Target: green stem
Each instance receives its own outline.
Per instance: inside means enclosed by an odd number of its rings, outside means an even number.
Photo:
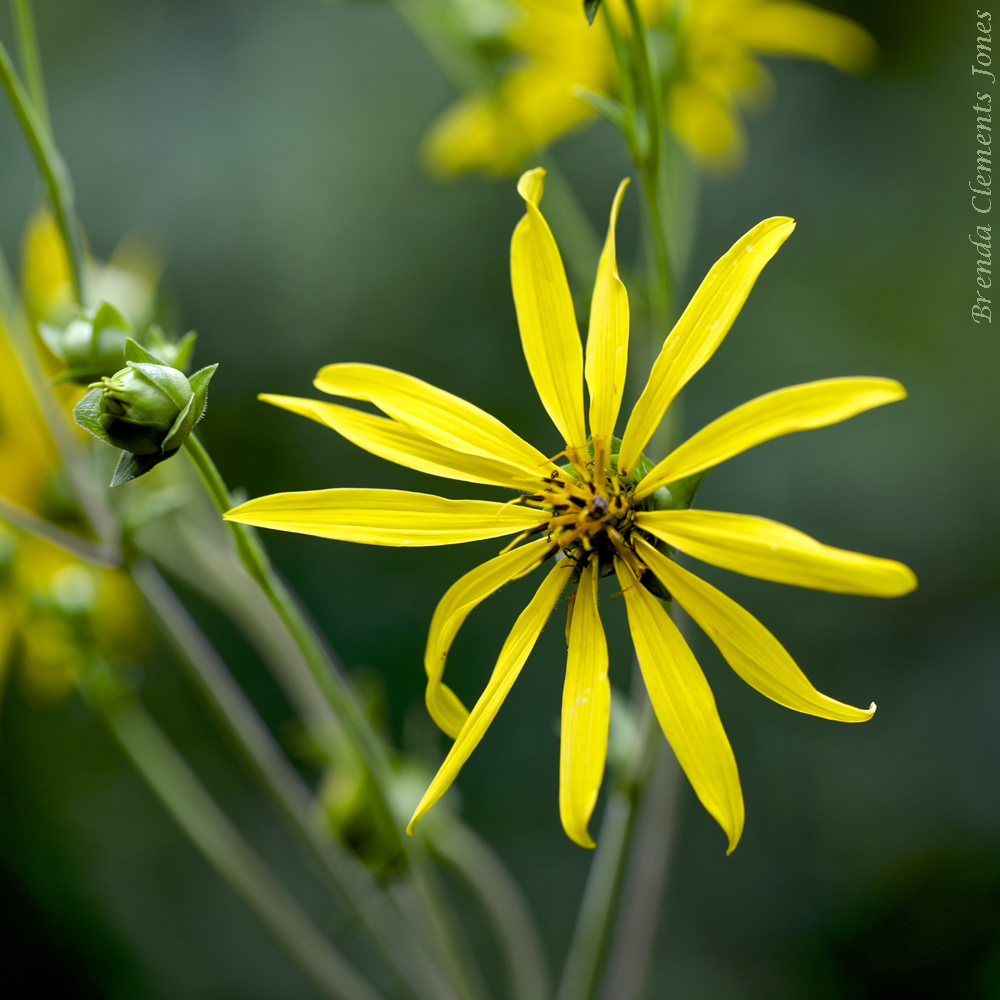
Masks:
[[[634,789],[615,788],[608,796],[594,854],[556,1000],[591,1000],[594,994],[615,910],[615,901],[620,883],[635,809],[636,796]]]
[[[531,909],[520,888],[490,846],[469,827],[456,818],[432,826],[429,835],[432,850],[455,869],[470,886],[493,925],[506,964],[511,996],[516,1000],[547,1000],[551,995],[551,979],[540,932]]]
[[[233,522],[226,522],[230,528],[241,562],[276,612],[302,654],[317,685],[360,753],[372,775],[378,795],[375,805],[396,837],[396,846],[407,856],[426,920],[436,929],[440,958],[454,989],[462,996],[474,1000],[480,993],[471,983],[462,958],[462,949],[456,945],[454,929],[442,907],[432,875],[426,868],[419,845],[407,842],[390,807],[387,794],[392,778],[390,764],[384,748],[368,722],[335,664],[290,592],[274,571],[265,551],[249,527]],[[192,433],[184,445],[220,515],[234,506],[229,492],[209,453]]]
[[[11,12],[17,40],[18,53],[27,89],[42,126],[51,134],[51,125],[45,88],[34,16],[31,0],[10,0]]]
[[[0,41],[0,81],[45,182],[53,213],[65,244],[75,296],[79,303],[86,304],[86,264],[81,232],[75,212],[72,185],[68,171],[41,118],[18,75],[8,52]]]
[[[666,741],[659,737],[653,770],[643,790],[622,888],[613,942],[606,967],[602,1000],[640,1000],[645,984],[649,961],[652,952],[671,850],[677,797],[680,785],[680,768]]]
[[[6,497],[0,496],[0,518],[20,529],[49,542],[80,561],[102,568],[113,568],[121,565],[121,554],[117,549],[99,542],[93,542],[63,530],[46,520],[10,501]]]
[[[315,799],[223,662],[176,595],[151,562],[140,560],[131,567],[132,575],[154,617],[236,747],[244,754],[265,790],[278,805],[292,829],[307,846],[324,873],[344,895],[386,959],[418,997],[428,1000],[454,1000],[455,995],[363,865],[320,828],[315,817]]]
[[[641,148],[639,166],[644,196],[647,235],[654,278],[650,283],[650,303],[655,327],[661,341],[669,331],[671,316],[670,292],[672,287],[672,268],[660,202],[661,159],[663,148],[663,105],[659,78],[649,40],[649,34],[636,0],[626,0],[631,26],[629,50],[631,55],[630,65],[635,77],[637,100],[643,112],[647,141]]]
[[[101,715],[133,764],[199,851],[298,965],[330,1000],[381,1000],[380,996],[330,943],[212,799],[189,766],[138,702],[117,690],[109,691],[103,679],[85,686],[85,694]]]

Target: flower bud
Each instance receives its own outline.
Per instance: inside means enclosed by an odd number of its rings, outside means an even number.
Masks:
[[[112,481],[112,486],[118,486],[147,472],[181,447],[205,411],[209,382],[217,366],[209,366],[188,377],[174,367],[161,363],[159,359],[129,338],[125,345],[126,367],[90,386],[90,390],[74,408],[74,417],[79,425],[111,446],[123,450]]]
[[[110,441],[117,447],[136,455],[161,454],[175,424],[188,408],[194,394],[185,375],[169,366],[130,362],[126,368],[90,387],[102,389],[100,401],[100,423]]]
[[[124,348],[129,335],[129,324],[113,306],[105,302],[96,312],[87,314],[71,322],[62,330],[43,323],[38,329],[47,346],[68,367],[59,380],[88,384],[96,377],[110,376],[121,369],[126,361]]]

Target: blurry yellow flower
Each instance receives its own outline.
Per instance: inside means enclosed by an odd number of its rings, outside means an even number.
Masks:
[[[37,210],[26,225],[22,241],[22,292],[27,310],[34,324],[43,319],[55,322],[69,318],[74,302],[74,295],[70,267],[62,237],[51,214],[42,210]]]
[[[541,400],[565,443],[566,466],[557,465],[492,416],[458,397],[397,371],[364,364],[333,364],[321,369],[314,384],[329,394],[373,403],[386,417],[310,399],[263,395],[264,400],[324,423],[373,454],[433,475],[518,490],[517,497],[505,504],[390,490],[334,489],[257,498],[227,513],[230,521],[377,545],[429,546],[518,534],[512,546],[462,577],[443,597],[432,620],[425,658],[427,706],[436,723],[456,741],[412,817],[410,829],[447,790],[491,723],[566,587],[576,585],[570,602],[560,757],[560,812],[565,831],[579,845],[594,846],[587,829],[605,769],[610,707],[607,646],[598,608],[598,579],[615,573],[622,589],[639,663],[659,722],[697,794],[736,847],[744,822],[743,801],[736,764],[710,689],[688,646],[657,597],[670,594],[709,635],[738,675],[767,696],[791,709],[838,721],[863,722],[875,711],[853,708],[818,692],[771,633],[732,600],[670,559],[673,548],[706,562],[764,579],[836,592],[888,597],[907,593],[917,584],[912,572],[900,563],[828,547],[791,528],[759,517],[688,509],[698,482],[713,466],[776,436],[831,424],[905,396],[899,383],[885,378],[838,378],[781,389],[751,401],[712,422],[654,466],[642,453],[674,397],[720,346],[761,270],[795,227],[786,217],[766,220],[737,242],[707,276],[668,337],[619,441],[614,435],[627,369],[629,305],[616,265],[614,228],[625,184],[619,188],[597,273],[585,356],[560,255],[540,208],[544,170],[524,173],[518,187],[528,210],[515,230],[511,251],[511,277],[524,354]],[[442,679],[448,651],[464,619],[486,596],[548,562],[550,569],[510,633],[485,690],[470,713]],[[584,380],[589,388],[589,434],[585,420]]]
[[[874,60],[875,46],[869,35],[856,23],[803,2],[776,0],[638,0],[646,23],[673,36],[673,65],[664,68],[665,112],[668,124],[696,155],[710,163],[734,162],[742,152],[743,136],[739,118],[739,106],[752,101],[767,87],[769,77],[755,55],[792,56],[819,59],[847,72],[862,70]],[[629,31],[622,0],[605,0],[603,13],[588,27],[579,0],[511,0],[522,15],[506,39],[519,60],[491,92],[466,95],[442,115],[426,137],[426,155],[431,168],[448,175],[479,169],[500,174],[515,172],[527,155],[593,116],[593,109],[575,93],[579,87],[614,97],[618,86],[618,72],[605,17],[611,17],[623,33]]]

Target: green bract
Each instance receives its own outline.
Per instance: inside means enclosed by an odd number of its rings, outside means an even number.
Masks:
[[[73,410],[78,424],[108,444],[123,451],[112,480],[112,486],[120,485],[145,473],[179,449],[205,412],[208,384],[217,366],[213,365],[197,372],[189,378],[177,368],[167,365],[129,338],[124,347],[125,367],[91,385],[90,390]]]

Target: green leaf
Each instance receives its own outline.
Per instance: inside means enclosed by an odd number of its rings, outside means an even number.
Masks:
[[[195,399],[195,417],[194,424],[198,423],[203,416],[207,406],[207,393],[209,383],[218,367],[218,362],[202,369],[190,376],[189,380]]]
[[[601,4],[601,0],[583,0],[583,8],[588,24],[592,25]]]
[[[149,352],[136,341],[130,337],[126,341],[124,353],[127,362],[161,365],[165,363],[162,360]]]
[[[171,457],[176,453],[176,449],[161,455],[134,455],[125,451],[121,453],[110,484],[112,488],[121,486],[147,473],[159,463]]]
[[[611,122],[621,131],[625,131],[628,119],[628,112],[625,106],[615,99],[591,90],[583,86],[575,86],[573,90],[574,95],[590,105],[595,112]]]
[[[176,345],[173,363],[174,367],[186,372],[189,366],[193,354],[197,339],[197,334],[193,331],[189,331]]]
[[[130,324],[118,310],[108,302],[103,302],[95,313],[92,323],[95,339],[103,329],[112,328],[128,332],[131,328]]]
[[[197,399],[193,394],[187,404],[178,416],[163,442],[162,447],[165,452],[169,450],[176,451],[193,428],[196,421],[195,410]]]
[[[73,411],[74,419],[79,426],[112,447],[116,447],[109,438],[100,423],[100,403],[103,392],[102,388],[93,388],[75,405]]]

